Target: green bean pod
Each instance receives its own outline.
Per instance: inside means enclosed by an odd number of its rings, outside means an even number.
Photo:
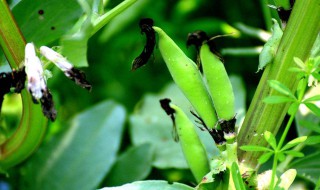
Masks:
[[[192,122],[189,119],[185,113],[177,106],[171,103],[168,105],[174,110],[175,114],[175,120],[174,122],[176,126],[176,131],[179,137],[180,144],[182,148],[184,155],[193,175],[198,183],[200,183],[202,179],[210,170],[209,164],[206,152],[204,147],[200,140]]]
[[[219,57],[212,53],[208,44],[204,43],[200,49],[200,57],[202,64],[204,74],[206,78],[209,89],[213,102],[215,109],[220,120],[231,120],[235,115],[235,99],[233,91],[232,86],[227,73],[225,69],[224,65],[219,58]]]
[[[173,79],[177,85],[181,90],[190,102],[196,111],[200,116],[209,129],[212,129],[215,125],[217,121],[217,118],[213,104],[196,64],[185,55],[184,53],[166,33],[160,28],[153,26],[159,37],[158,43],[159,49],[166,64]]]

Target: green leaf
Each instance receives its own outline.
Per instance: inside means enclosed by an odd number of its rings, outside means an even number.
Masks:
[[[320,74],[314,72],[313,74],[312,72],[312,76],[318,80],[319,82],[320,80]]]
[[[125,118],[125,111],[123,107],[111,101],[105,101],[79,114],[73,118],[69,127],[65,126],[68,129],[42,146],[39,150],[32,158],[24,169],[21,186],[21,189],[31,189],[35,190],[40,189],[95,189],[110,169],[116,158],[120,145]]]
[[[279,152],[278,154],[278,158],[279,162],[283,162],[284,161],[286,157],[284,153],[283,152]]]
[[[263,163],[267,162],[274,153],[275,152],[268,152],[266,153],[265,153],[261,156],[259,157],[258,162],[259,164],[263,164]]]
[[[294,157],[304,157],[304,154],[301,152],[293,150],[286,150],[288,151],[284,151],[284,153],[290,155]]]
[[[283,103],[295,101],[295,99],[289,97],[283,96],[269,96],[267,97],[262,101],[269,104],[274,104]]]
[[[318,150],[316,153],[312,154],[310,154],[293,162],[287,167],[290,168],[295,168],[297,171],[297,175],[301,177],[306,178],[310,180],[314,183],[318,183],[317,182],[319,178],[320,168],[319,156],[320,158],[320,153]]]
[[[297,65],[298,66],[302,69],[305,69],[305,63],[300,59],[297,57],[292,58],[294,59],[294,61]]]
[[[273,151],[270,149],[265,147],[253,145],[243,145],[245,146],[241,146],[240,149],[244,151]]]
[[[277,147],[275,136],[270,132],[269,131],[265,131],[264,133],[264,137],[270,146],[274,149],[278,148]]]
[[[315,101],[320,101],[320,95],[317,95],[313,96],[304,100],[303,103],[305,103]]]
[[[320,133],[320,125],[319,125],[314,122],[313,122],[306,120],[302,120],[298,123],[303,127],[306,128],[317,133]]]
[[[233,178],[234,185],[237,190],[246,190],[244,183],[242,179],[240,171],[238,166],[237,163],[233,162],[231,168],[232,180]]]
[[[292,140],[287,143],[281,150],[282,151],[289,149],[299,144],[304,142],[307,138],[307,136],[301,136],[303,137],[299,137]]]
[[[99,190],[193,190],[195,189],[191,187],[180,183],[170,183],[166,181],[156,180],[151,180],[147,181],[139,181],[128,184],[122,185],[124,186],[114,187],[106,187]]]
[[[313,145],[320,144],[320,135],[316,136],[309,136],[305,142],[306,145]]]
[[[296,102],[292,103],[289,107],[288,112],[289,115],[293,115],[296,114],[297,110],[299,109],[300,103]]]
[[[296,98],[292,92],[291,93],[290,89],[280,82],[276,80],[269,80],[268,82],[269,86],[280,93],[290,97],[294,99],[296,99]]]
[[[319,117],[320,117],[320,108],[316,105],[312,103],[304,103],[313,113]]]
[[[13,8],[13,13],[16,20],[27,42],[34,42],[37,46],[44,45],[48,44],[59,38],[69,30],[76,22],[82,13],[82,10],[77,1],[73,1],[57,0],[53,1],[31,0],[23,0]]]
[[[152,146],[149,144],[141,144],[143,145],[136,146],[131,148],[125,152],[118,158],[116,162],[113,166],[108,174],[106,182],[107,182],[106,186],[116,186],[144,179],[150,173],[152,166],[152,161],[154,153]]]

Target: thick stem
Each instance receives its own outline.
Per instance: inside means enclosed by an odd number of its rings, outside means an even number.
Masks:
[[[267,66],[263,74],[250,106],[244,122],[241,128],[238,138],[239,147],[242,145],[250,145],[267,146],[266,142],[256,134],[263,134],[263,132],[267,130],[275,134],[277,133],[290,104],[265,104],[262,100],[266,97],[272,95],[277,95],[277,92],[269,87],[267,83],[268,80],[277,80],[284,84],[293,91],[295,91],[298,83],[298,80],[295,73],[289,71],[287,70],[295,65],[293,58],[297,57],[302,60],[306,60],[310,53],[310,51],[320,29],[320,0],[297,0],[295,4],[286,28],[273,63]],[[258,165],[257,161],[263,152],[247,152],[239,150],[238,155],[242,168],[245,170],[255,169]]]
[[[0,147],[0,169],[6,169],[15,165],[19,163],[28,157],[38,146],[41,142],[46,130],[46,126],[47,120],[41,112],[41,107],[32,103],[31,97],[29,93],[25,89],[21,92],[21,96],[23,105],[23,112],[22,117],[20,123],[18,127],[12,136],[3,143]],[[25,41],[13,17],[9,8],[4,0],[0,0],[0,44],[9,63],[12,68],[18,68],[21,64],[23,62],[24,56]]]

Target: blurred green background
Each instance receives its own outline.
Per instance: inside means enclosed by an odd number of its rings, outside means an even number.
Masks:
[[[76,86],[57,69],[52,69],[53,77],[48,80],[48,85],[53,95],[58,115],[56,122],[49,122],[48,133],[39,150],[31,158],[9,171],[10,178],[1,175],[0,189],[72,189],[79,187],[83,189],[89,189],[106,186],[118,185],[135,180],[152,179],[164,179],[170,181],[184,182],[190,185],[195,184],[190,172],[180,158],[172,162],[166,160],[174,150],[159,158],[160,164],[154,161],[162,147],[156,147],[150,142],[143,144],[146,133],[139,132],[139,125],[146,127],[148,122],[152,124],[152,119],[165,120],[161,123],[167,130],[164,135],[164,141],[172,143],[170,120],[164,114],[153,119],[150,115],[158,113],[154,107],[160,107],[156,100],[166,95],[180,97],[176,91],[164,88],[173,81],[156,47],[154,54],[148,64],[135,72],[130,71],[132,60],[140,54],[144,46],[145,36],[141,35],[138,23],[141,18],[153,18],[156,26],[162,27],[190,58],[196,61],[196,50],[192,47],[186,48],[186,40],[188,33],[197,30],[204,30],[211,36],[222,34],[236,33],[232,36],[216,39],[217,46],[221,50],[232,48],[246,48],[262,46],[264,42],[238,31],[239,23],[253,27],[268,30],[271,22],[269,14],[276,16],[275,10],[266,9],[267,0],[228,1],[208,0],[139,0],[134,5],[119,15],[89,39],[87,54],[89,67],[81,68],[86,74],[93,87],[92,91],[88,92]],[[258,62],[258,53],[244,55],[224,55],[225,65],[229,74],[235,76],[235,80],[242,94],[243,108],[248,107],[260,77],[262,73],[256,73]],[[83,155],[80,151],[73,154],[71,150],[81,150],[81,147],[94,148],[90,154],[86,152],[86,158],[98,156],[101,150],[107,160],[112,153],[111,160],[105,170],[99,172],[99,177],[92,174],[90,179],[98,179],[89,186],[81,186],[85,181],[79,176],[84,176],[95,168],[99,168],[98,164],[94,166],[80,160]],[[86,128],[103,125],[104,121],[99,122],[105,111],[109,125],[122,126],[114,137],[117,142],[108,144],[105,138],[113,138],[111,131],[104,131],[107,136],[89,136],[95,131],[75,133],[78,139],[69,134],[75,126]],[[8,96],[3,106],[3,111],[1,121],[4,130],[16,125],[19,120],[19,116],[16,111],[8,108],[17,108],[16,96]],[[37,25],[24,25],[28,20],[24,15],[34,15],[36,9],[26,4],[31,1],[24,0],[25,6],[13,7],[17,2],[11,2],[11,6],[22,31],[31,33],[37,29]],[[51,14],[70,14],[74,20],[67,24],[73,23],[83,13],[80,7],[69,5],[73,12],[55,13],[54,8]],[[60,45],[60,38],[48,41],[34,37],[30,38],[38,45],[56,46]],[[34,6],[39,5],[47,12],[53,1],[37,1],[32,2]],[[76,162],[84,168],[62,173],[74,162]],[[111,9],[123,1],[120,0],[107,1],[106,11]],[[49,167],[52,156],[62,161]],[[2,60],[1,71],[9,70],[7,64]],[[60,149],[65,141],[72,142],[64,149]],[[72,180],[67,176],[78,175],[79,180]],[[105,151],[104,147],[115,145],[114,149]],[[65,157],[56,155],[56,151],[62,151]],[[175,163],[180,166],[176,168],[172,167],[169,163]],[[73,25],[65,25],[69,30]],[[148,97],[155,101],[148,102]],[[191,108],[184,104],[186,110]],[[70,179],[64,181],[58,178]],[[112,100],[112,102],[103,102],[107,100]],[[71,183],[78,183],[72,187]],[[98,107],[91,108],[99,103]],[[213,150],[209,155],[215,154]],[[109,156],[108,151],[113,151]]]

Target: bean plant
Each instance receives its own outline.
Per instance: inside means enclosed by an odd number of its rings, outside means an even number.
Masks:
[[[253,6],[259,4],[265,23],[262,29],[242,23],[227,24],[227,20],[191,18],[195,10],[202,12],[208,2],[187,0],[174,2],[142,0],[109,1],[105,0],[51,1],[34,1],[28,0],[8,1],[0,0],[0,44],[2,48],[0,70],[0,130],[0,189],[142,189],[203,190],[224,189],[320,189],[320,168],[318,163],[320,136],[320,92],[318,82],[320,78],[320,0],[281,0],[252,2]],[[254,57],[248,76],[255,78],[261,77],[254,91],[244,87],[243,77],[238,70],[248,70],[241,60],[251,60],[247,57]],[[260,47],[236,47],[239,39],[258,42]],[[232,9],[230,2],[216,3],[217,7],[224,5]],[[227,40],[235,47],[224,47]],[[171,14],[161,16],[171,9]],[[234,63],[241,64],[233,67]]]

